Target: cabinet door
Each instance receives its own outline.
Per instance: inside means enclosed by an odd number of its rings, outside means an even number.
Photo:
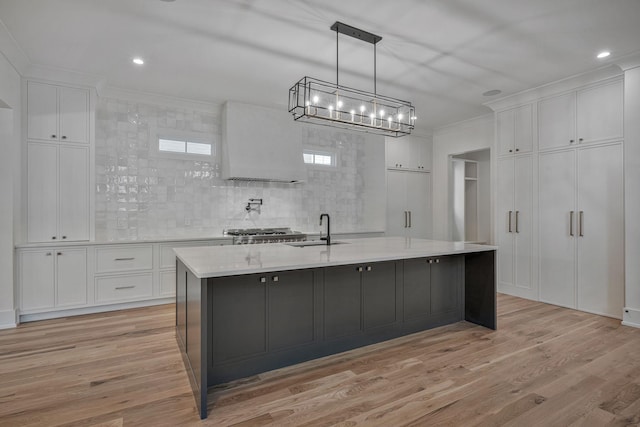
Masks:
[[[210,288],[212,294],[211,301],[212,313],[213,365],[219,364],[228,360],[243,358],[262,353],[267,350],[266,341],[266,275],[249,275],[224,278],[216,278]],[[260,278],[265,278],[263,283]]]
[[[579,143],[585,143],[603,140],[620,139],[623,135],[623,85],[621,81],[580,91],[577,94],[577,135]]]
[[[578,224],[577,284],[577,308],[586,311],[621,318],[624,304],[624,236],[622,154],[621,144],[578,150],[578,211],[583,213]]]
[[[577,219],[577,213],[575,209],[575,193],[576,175],[575,155],[574,151],[563,151],[552,153],[547,153],[539,155],[539,232],[540,274],[539,278],[540,288],[540,301],[575,308],[575,239]],[[573,222],[571,215],[573,211]]]
[[[27,237],[29,242],[45,242],[57,239],[57,180],[58,148],[54,145],[38,143],[28,143],[27,158]]]
[[[89,240],[89,156],[88,147],[78,147],[60,146],[59,151],[59,235],[61,239],[78,241]]]
[[[60,140],[68,142],[88,143],[89,139],[89,94],[87,90],[74,88],[60,87],[58,91],[59,95],[60,127]]]
[[[410,237],[421,238],[427,238],[431,237],[431,222],[430,195],[431,181],[430,173],[405,172],[407,195],[406,207],[409,212],[408,217],[408,232]]]
[[[514,111],[514,149],[516,153],[524,153],[531,152],[533,148],[533,123],[532,108],[530,104],[516,108]]]
[[[422,258],[418,259],[408,259],[403,261],[404,267],[403,294],[404,320],[406,321],[429,317],[431,310],[431,301],[430,303],[431,289],[430,265],[427,259]]]
[[[575,93],[570,93],[565,95],[553,97],[540,101],[538,105],[538,129],[539,149],[542,150],[554,148],[566,147],[575,142]]]
[[[456,256],[446,256],[433,259],[431,266],[431,315],[436,316],[450,314],[460,313],[460,307],[462,284],[460,268],[460,264],[461,258]]]
[[[329,339],[347,336],[361,333],[362,329],[361,320],[362,295],[361,290],[361,276],[362,272],[359,272],[357,266],[349,265],[350,266],[331,267],[325,269],[324,298],[324,329],[325,339]]]
[[[514,157],[503,158],[498,160],[498,176],[497,180],[498,184],[497,203],[497,222],[498,266],[498,283],[502,286],[514,286],[514,225],[515,205],[514,194],[515,190],[514,161]]]
[[[407,193],[406,176],[409,172],[387,170],[387,199],[386,236],[404,236],[407,234],[408,218],[406,202],[407,198]]]
[[[314,341],[314,297],[313,274],[311,270],[294,271],[268,274],[267,279],[269,284],[268,288],[269,338],[269,350],[274,350],[293,347]]]
[[[52,250],[44,250],[42,251],[35,251],[21,252],[20,257],[20,306],[22,310],[27,310],[51,308],[55,307],[55,279],[54,264],[55,252]]]
[[[496,118],[498,155],[503,155],[512,154],[514,149],[514,140],[515,136],[514,123],[514,109],[507,110],[497,113]]]
[[[27,84],[27,139],[50,140],[58,140],[57,91],[57,86],[29,81]]]
[[[381,326],[393,324],[396,320],[396,265],[394,261],[374,263],[366,266],[362,275],[363,309],[363,318],[365,330]]]
[[[513,224],[515,248],[514,254],[515,280],[514,284],[519,287],[530,289],[532,286],[532,261],[533,223],[532,219],[533,211],[533,158],[530,156],[520,156],[515,159],[514,201],[515,213],[514,224]]]
[[[59,249],[56,253],[57,284],[56,285],[56,306],[83,305],[87,304],[87,270],[86,249]]]

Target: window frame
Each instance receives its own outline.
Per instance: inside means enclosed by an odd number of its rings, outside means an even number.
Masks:
[[[306,167],[309,167],[322,169],[333,168],[337,168],[338,162],[338,155],[337,151],[324,149],[307,148],[303,148],[303,162]],[[314,163],[308,163],[304,161],[304,156],[308,154],[324,156],[329,156],[332,160],[331,164]]]
[[[161,157],[185,160],[214,161],[217,154],[217,143],[215,136],[211,134],[188,131],[172,129],[157,129],[154,133],[152,141],[155,154]],[[165,140],[185,142],[185,150],[188,143],[207,144],[211,146],[211,154],[200,154],[184,152],[177,152],[160,150],[160,139]]]

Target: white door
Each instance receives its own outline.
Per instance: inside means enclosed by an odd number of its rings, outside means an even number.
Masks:
[[[514,261],[515,271],[515,285],[522,288],[531,289],[532,287],[532,237],[533,192],[533,160],[531,156],[520,156],[515,158],[514,202],[515,214],[513,228],[514,226],[515,257]]]
[[[571,93],[543,100],[538,103],[538,128],[539,150],[554,148],[568,147],[575,142],[575,93]]]
[[[55,304],[54,271],[54,264],[55,252],[52,250],[44,250],[40,251],[34,251],[22,252],[20,256],[20,308],[23,310],[53,308]]]
[[[407,200],[406,205],[409,212],[409,224],[408,231],[410,237],[421,238],[431,238],[431,232],[430,197],[430,173],[404,172],[406,176]]]
[[[61,146],[59,153],[59,235],[61,240],[72,240],[76,241],[89,240],[89,152],[88,147],[81,146],[77,147]]]
[[[497,233],[498,255],[498,267],[499,285],[504,286],[514,286],[514,226],[513,222],[515,201],[514,200],[514,157],[503,158],[498,160],[498,190],[497,213],[498,217],[496,226],[498,231]]]
[[[577,215],[575,207],[575,186],[576,176],[575,154],[574,150],[540,154],[539,159],[539,273],[540,301],[575,308],[575,236],[577,220]]]
[[[623,84],[621,80],[610,84],[580,91],[577,94],[577,132],[578,142],[585,143],[602,140],[608,140],[622,138],[623,134]]]
[[[577,280],[578,284],[577,299],[577,308],[586,311],[621,318],[624,302],[624,269],[623,198],[622,148],[620,144],[578,150],[578,229]]]
[[[514,127],[514,109],[507,110],[497,113],[496,118],[497,133],[498,155],[512,154],[514,149],[514,138],[515,134]]]
[[[58,249],[56,253],[57,282],[56,291],[56,306],[83,305],[87,304],[87,270],[86,249]]]
[[[58,130],[57,125],[58,121],[57,110],[57,88],[56,86],[29,81],[27,84],[27,109],[28,113],[27,118],[27,139],[52,140],[58,140]]]
[[[57,239],[57,163],[58,147],[44,143],[28,143],[27,164],[27,237],[29,242],[45,242]]]
[[[386,236],[406,236],[408,225],[408,210],[406,205],[407,195],[406,175],[410,172],[387,170],[387,223]]]
[[[74,88],[60,87],[59,92],[60,124],[60,140],[64,142],[76,142],[87,143],[89,139],[89,113],[89,95],[87,90]]]
[[[532,152],[533,146],[533,128],[532,105],[526,105],[516,108],[514,111],[514,146],[515,152],[522,153]]]

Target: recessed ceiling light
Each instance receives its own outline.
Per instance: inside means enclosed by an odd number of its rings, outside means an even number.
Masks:
[[[143,59],[139,57],[135,57],[134,59],[133,57],[133,63],[137,65],[142,65],[144,64],[144,60]]]
[[[495,89],[487,91],[482,94],[484,96],[493,96],[497,95],[501,93],[501,90]]]
[[[603,51],[599,53],[598,52],[597,57],[598,59],[602,59],[607,57],[610,56],[611,52],[607,51]]]

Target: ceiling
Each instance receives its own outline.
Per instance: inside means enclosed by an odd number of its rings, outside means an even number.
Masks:
[[[337,20],[384,37],[377,47],[377,92],[383,95],[408,100],[415,104],[420,128],[427,129],[490,112],[484,102],[609,64],[640,49],[640,0],[413,0],[378,1],[366,0],[61,0],[0,0],[0,19],[30,65],[85,73],[110,86],[205,101],[239,100],[258,104],[287,105],[288,89],[304,75],[335,82],[336,74],[336,34],[328,28]],[[373,45],[342,35],[340,39],[340,84],[373,92]],[[605,61],[594,58],[603,48],[613,52]],[[494,88],[503,91],[496,97],[486,97],[481,94]],[[131,61],[136,55],[145,58],[145,66],[135,66]]]

